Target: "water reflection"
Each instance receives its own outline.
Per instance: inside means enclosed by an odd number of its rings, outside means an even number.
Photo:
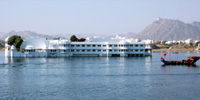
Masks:
[[[15,70],[9,69],[7,73],[9,75],[11,75],[7,78],[8,82],[8,86],[10,87],[8,87],[10,91],[11,91],[9,95],[12,97],[17,97],[19,99],[24,99],[24,98],[21,93],[24,93],[25,92],[24,88],[23,88],[25,84],[23,83],[25,83],[24,78],[24,73],[23,69],[18,68],[18,69]]]
[[[147,72],[151,71],[152,56],[151,58],[151,56],[147,56],[146,58],[145,56],[145,65],[146,71],[149,71]]]
[[[200,65],[163,65],[165,64],[161,65],[161,67],[178,67],[182,66],[189,67],[200,68]]]

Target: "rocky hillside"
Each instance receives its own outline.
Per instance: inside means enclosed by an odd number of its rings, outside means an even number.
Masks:
[[[134,36],[136,38],[146,39],[161,40],[184,40],[186,39],[191,38],[195,40],[200,40],[200,22],[194,22],[190,24],[185,23],[179,20],[173,20],[167,19],[157,18],[157,20],[153,22],[153,23],[148,26],[143,30]]]

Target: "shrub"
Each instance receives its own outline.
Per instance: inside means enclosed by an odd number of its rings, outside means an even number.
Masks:
[[[71,42],[77,42],[78,40],[78,38],[74,35],[72,35],[70,39]]]
[[[83,38],[78,39],[79,42],[83,42],[87,39]]]

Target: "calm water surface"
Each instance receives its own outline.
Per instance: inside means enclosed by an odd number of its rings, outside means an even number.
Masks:
[[[6,59],[4,56],[4,52],[0,52],[0,100],[69,100],[148,100],[172,100],[176,99],[183,100],[196,100],[200,99],[200,67],[198,66],[194,67],[190,66],[162,66],[162,63],[160,62],[160,58],[163,53],[153,53],[153,57],[80,57],[58,58],[24,58]],[[200,53],[188,52],[181,52],[178,54],[173,54],[171,59],[185,59],[189,56],[200,56]],[[200,65],[200,61],[198,61],[196,65]]]

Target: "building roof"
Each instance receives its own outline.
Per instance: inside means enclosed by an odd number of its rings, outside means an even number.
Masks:
[[[27,39],[23,39],[24,41],[22,44],[21,48],[26,48],[32,46],[32,48],[39,49],[46,49],[48,42],[45,38],[31,38]]]

